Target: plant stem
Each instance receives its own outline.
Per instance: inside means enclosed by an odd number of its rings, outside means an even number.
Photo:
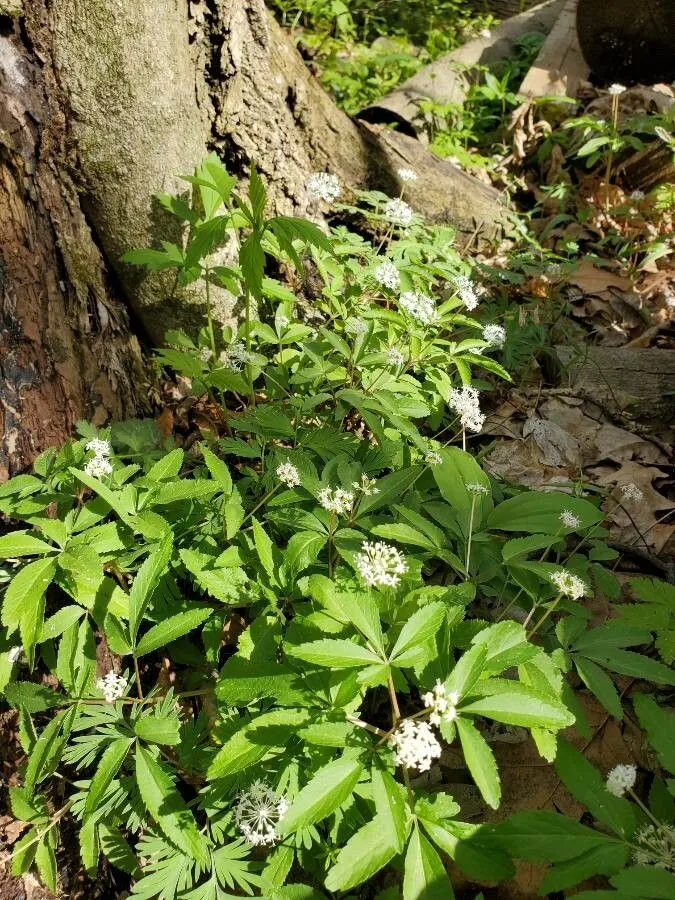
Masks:
[[[240,528],[261,508],[273,495],[279,488],[281,484],[277,484],[274,488],[265,495],[258,503],[245,517],[242,521]]]
[[[529,641],[555,610],[559,603],[562,597],[562,593],[560,593],[546,612],[539,621],[533,628],[531,632],[526,636]]]
[[[657,819],[655,817],[644,803],[640,799],[632,788],[628,788],[628,792],[632,799],[642,810],[652,822],[654,824],[659,827],[663,824]]]
[[[476,498],[475,492],[472,496],[472,500],[469,524],[469,531],[466,552],[465,569],[467,578],[469,578],[469,569],[471,553],[472,537],[473,525],[475,508]]]
[[[401,718],[399,706],[391,673],[388,675],[388,683],[393,715],[393,726],[395,727],[398,722]]]
[[[136,682],[138,697],[141,702],[144,698],[141,684],[140,671],[137,658],[134,652],[133,659],[134,667],[136,678]]]
[[[211,350],[213,355],[214,362],[216,358],[216,349],[212,313],[212,307],[210,294],[209,277],[209,269],[207,265],[204,270],[206,303],[207,311],[207,319],[210,343]]]
[[[245,286],[245,308],[246,348],[247,354],[250,354],[251,345],[250,326],[250,290]],[[247,361],[246,368],[249,392],[249,399],[251,406],[255,407],[255,396],[253,386],[253,378],[251,364]]]

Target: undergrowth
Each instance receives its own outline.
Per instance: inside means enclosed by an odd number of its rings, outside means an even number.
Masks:
[[[635,603],[623,603],[606,524],[613,509],[640,503],[638,488],[626,484],[605,510],[582,483],[562,491],[532,492],[488,477],[471,449],[483,426],[485,393],[509,377],[502,348],[519,342],[518,322],[484,320],[489,294],[499,295],[502,275],[461,258],[451,229],[426,225],[403,199],[345,189],[325,173],[311,179],[317,203],[337,202],[367,223],[372,242],[339,226],[328,235],[305,219],[266,216],[266,189],[254,170],[246,198],[214,155],[189,178],[194,198],[159,197],[185,229],[183,242],[128,254],[127,262],[174,271],[181,282],[201,287],[209,323],[196,337],[171,331],[156,363],[202,403],[198,439],[179,443],[150,421],[119,423],[104,431],[81,422],[78,438],[37,458],[32,470],[0,486],[0,509],[14,528],[0,538],[4,577],[0,647],[0,690],[17,713],[26,760],[10,793],[12,812],[28,826],[10,852],[15,874],[35,866],[46,885],[56,889],[60,822],[75,821],[83,864],[93,877],[103,859],[126,875],[134,897],[197,900],[253,895],[282,900],[344,896],[412,900],[453,897],[452,880],[492,886],[510,879],[519,858],[549,864],[539,892],[559,893],[601,874],[606,888],[583,890],[577,897],[657,898],[674,895],[675,717],[662,706],[662,691],[673,685],[673,586],[643,577],[632,580]],[[502,767],[491,736],[495,727],[527,730],[542,759],[585,808],[584,823],[553,810],[523,810],[495,823],[511,770]],[[633,760],[609,773],[597,771],[580,750],[594,737],[584,709],[588,690],[614,720],[636,716],[653,751],[647,771]],[[446,786],[449,747],[482,799],[482,817],[467,821]],[[222,328],[211,317],[214,294],[225,288],[240,299],[245,313],[238,327]],[[271,259],[299,274],[295,292],[266,274]],[[236,263],[219,265],[213,252],[228,240],[237,246]],[[595,591],[608,598],[609,613],[598,622],[588,604]]]

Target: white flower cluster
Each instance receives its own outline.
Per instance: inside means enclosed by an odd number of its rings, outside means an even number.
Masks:
[[[356,334],[358,336],[365,334],[368,327],[366,321],[359,317],[351,317],[347,320],[346,329],[348,332]]]
[[[278,795],[265,781],[257,780],[251,784],[249,788],[238,795],[234,813],[236,824],[247,842],[254,846],[266,846],[275,844],[280,839],[275,827],[287,811],[289,805],[284,795]]]
[[[245,365],[251,362],[253,358],[251,354],[247,351],[243,342],[237,341],[220,353],[219,362],[224,366],[236,372],[242,371]]]
[[[465,385],[460,389],[451,389],[450,395],[448,401],[449,406],[457,412],[460,416],[461,424],[463,428],[477,433],[481,431],[486,417],[480,412],[479,397],[479,393],[477,389],[472,386]]]
[[[405,358],[401,350],[394,346],[391,346],[386,349],[387,364],[397,368],[403,366],[405,362]]]
[[[585,595],[587,588],[586,584],[578,577],[567,571],[561,570],[550,575],[550,579],[554,584],[562,595],[566,596],[573,600],[577,600]]]
[[[629,194],[629,199],[635,202],[639,202],[645,198],[645,193],[641,190],[637,189],[633,191]]]
[[[409,168],[399,168],[397,173],[402,182],[413,182],[417,180],[417,173],[413,170]]]
[[[581,519],[571,511],[566,509],[565,509],[558,515],[561,522],[564,527],[574,529],[579,527],[581,523]]]
[[[112,451],[110,443],[106,440],[95,438],[87,443],[85,449],[94,453],[93,458],[88,461],[84,467],[84,472],[91,477],[101,479],[110,474],[113,470],[109,457]]]
[[[98,679],[96,683],[97,688],[103,691],[105,702],[112,703],[124,696],[128,686],[127,678],[117,675],[113,672],[109,672],[103,677]]]
[[[365,496],[371,496],[379,493],[381,491],[375,486],[377,481],[363,474],[360,482],[353,482],[352,487],[361,492]]]
[[[626,91],[626,87],[619,83],[614,83],[609,86],[608,91],[609,95],[613,96],[617,96],[621,94]]]
[[[384,213],[385,217],[393,223],[406,228],[412,224],[414,217],[414,213],[411,207],[403,200],[396,198],[390,198],[385,205]]]
[[[440,757],[442,748],[436,737],[432,728],[427,722],[404,719],[388,740],[394,751],[394,759],[397,765],[418,769],[421,772],[428,771],[434,759]]]
[[[199,352],[199,357],[202,362],[207,363],[213,358],[213,351],[208,347],[202,347]]]
[[[320,200],[331,203],[340,197],[342,191],[342,187],[339,179],[336,175],[325,172],[312,173],[308,179],[306,184],[306,188],[309,194],[313,199]]]
[[[506,340],[506,331],[503,326],[496,324],[486,324],[482,331],[482,336],[484,341],[492,346],[501,347],[503,346]]]
[[[629,483],[622,485],[620,489],[625,501],[640,502],[644,496],[643,492],[633,483]]]
[[[397,290],[400,286],[400,275],[398,269],[391,260],[385,259],[373,270],[373,276],[379,284],[392,290]]]
[[[361,552],[356,554],[355,561],[356,568],[366,584],[373,586],[396,587],[400,582],[400,576],[406,572],[408,567],[404,557],[397,549],[383,542],[366,542],[362,544]]]
[[[429,721],[436,726],[440,725],[442,720],[449,722],[453,721],[457,715],[456,707],[460,698],[457,692],[446,693],[445,685],[437,679],[433,692],[427,692],[422,697],[425,708],[431,708],[432,711],[429,717]]]
[[[425,463],[430,466],[434,466],[442,464],[443,460],[439,452],[435,450],[428,450],[425,455]]]
[[[468,310],[474,310],[478,305],[479,292],[471,279],[465,275],[459,275],[454,278],[454,285],[457,294]]]
[[[663,823],[658,825],[654,824],[643,825],[635,834],[633,840],[635,847],[632,860],[638,865],[649,865],[672,872],[675,871],[675,826]]]
[[[608,792],[618,797],[622,797],[626,792],[634,786],[636,780],[637,770],[634,765],[624,764],[615,766],[609,773],[606,782],[606,788]]]
[[[19,660],[23,651],[23,645],[17,645],[19,646],[14,646],[9,649],[7,656],[9,663],[13,665]]]
[[[297,468],[287,459],[286,461],[279,464],[275,471],[277,476],[282,483],[292,488],[300,485],[301,481]]]
[[[355,497],[353,493],[339,488],[324,487],[318,493],[317,498],[320,505],[329,512],[333,512],[339,515],[345,516],[350,513],[354,505]]]
[[[412,318],[425,325],[429,325],[435,321],[437,317],[437,313],[434,302],[429,296],[421,292],[404,292],[399,299],[399,304],[408,314]]]
[[[488,495],[489,491],[487,487],[480,483],[466,483],[465,486],[467,491],[475,495]]]

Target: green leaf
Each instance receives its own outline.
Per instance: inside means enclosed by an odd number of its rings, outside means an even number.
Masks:
[[[47,836],[39,841],[35,856],[35,862],[40,876],[45,885],[54,893],[57,889],[57,866],[55,852],[50,842],[50,836]]]
[[[396,854],[396,847],[387,842],[387,830],[383,826],[378,816],[356,831],[340,851],[335,864],[330,870],[325,880],[325,887],[330,891],[348,891],[366,881],[386,865]]]
[[[152,595],[168,566],[172,550],[172,539],[170,535],[165,538],[152,550],[136,574],[129,596],[129,628],[132,645],[135,645],[140,625],[151,599]]]
[[[179,849],[198,862],[206,863],[209,856],[207,845],[199,831],[192,815],[170,778],[149,752],[139,745],[136,750],[136,780],[140,795],[148,811],[166,837]]]
[[[42,712],[65,703],[67,698],[51,689],[31,682],[13,682],[6,686],[3,692],[5,701],[15,708],[21,708],[28,713]]]
[[[485,739],[472,722],[459,716],[455,721],[463,752],[468,768],[486,803],[496,810],[499,806],[501,795],[501,787],[496,763],[493,752]]]
[[[417,480],[422,470],[418,467],[410,467],[395,471],[379,479],[377,483],[378,493],[363,497],[358,507],[356,519],[357,521],[367,515],[372,514],[375,510],[402,498],[408,488]]]
[[[18,557],[36,555],[40,555],[51,552],[55,552],[59,549],[35,537],[27,531],[25,530],[11,532],[0,537],[0,559],[4,559]]]
[[[434,602],[418,609],[405,623],[390,654],[390,661],[397,666],[405,666],[414,665],[421,652],[424,644],[436,635],[445,617],[445,605],[439,602]]]
[[[411,837],[405,859],[403,890],[403,900],[450,900],[455,896],[452,887],[440,858],[433,847],[416,826]]]
[[[649,898],[649,900],[671,900],[675,895],[675,873],[651,866],[632,866],[614,875],[610,880],[611,884],[617,889],[635,898]]]
[[[343,593],[334,595],[333,601],[343,615],[346,621],[350,622],[365,638],[372,645],[373,649],[381,653],[383,652],[383,637],[378,607],[370,593],[366,593],[359,595]]]
[[[252,233],[241,245],[239,253],[239,262],[247,289],[254,298],[258,300],[262,299],[262,289],[265,266],[265,255],[260,243],[260,238],[256,233]]]
[[[303,571],[315,562],[320,552],[326,544],[327,536],[311,531],[304,531],[292,535],[284,554],[284,568],[287,578],[291,581],[296,578],[299,573]]]
[[[203,623],[214,610],[201,607],[183,611],[169,617],[151,628],[143,635],[136,648],[136,656],[140,657],[167,645],[188,633]]]
[[[456,447],[448,447],[438,450],[442,458],[442,463],[431,468],[433,476],[445,501],[465,516],[469,515],[473,504],[474,510],[474,530],[478,529],[493,508],[492,494],[489,479],[472,455]],[[466,485],[471,483],[483,485],[489,493],[476,495],[467,490]]]
[[[492,530],[511,531],[520,531],[530,534],[555,534],[561,527],[560,514],[565,510],[569,510],[580,519],[579,530],[584,530],[602,521],[603,513],[588,501],[560,493],[525,492],[500,503],[488,517],[487,527]]]
[[[581,752],[564,740],[560,739],[555,764],[559,776],[573,796],[586,805],[593,816],[599,821],[605,824],[626,841],[634,834],[637,823],[634,807],[628,800],[614,796],[607,790],[605,781],[594,767]]]
[[[269,752],[283,750],[289,738],[311,718],[310,711],[290,708],[283,708],[259,715],[248,721],[225,742],[211,762],[207,774],[209,780],[226,777],[245,770],[267,756]]]
[[[561,892],[595,875],[610,875],[621,869],[630,858],[630,847],[613,843],[607,843],[593,848],[573,859],[559,863],[548,870],[539,888],[540,895],[549,896],[553,893]]]
[[[180,743],[180,724],[177,716],[154,715],[150,714],[137,719],[134,725],[134,731],[137,736],[148,743],[175,746]]]
[[[534,689],[530,686],[508,680],[501,682],[494,678],[480,687],[482,691],[496,691],[461,707],[461,715],[470,714],[484,716],[507,724],[528,727],[537,727],[556,730],[570,726],[574,723],[574,717],[561,701],[557,701],[553,696]]]
[[[273,584],[277,583],[272,541],[258,521],[253,517],[252,522],[254,543],[261,564]]]
[[[573,658],[578,674],[586,686],[596,697],[607,711],[618,720],[623,719],[623,709],[619,695],[613,682],[606,672],[590,660],[575,654]]]
[[[72,475],[88,487],[103,500],[107,503],[110,508],[115,511],[122,520],[126,520],[133,512],[133,509],[125,499],[125,494],[121,491],[114,491],[97,479],[80,470],[71,467],[69,470]]]
[[[318,665],[339,668],[362,667],[366,665],[380,662],[379,658],[375,653],[348,640],[328,639],[320,640],[295,646],[285,645],[287,655]]]
[[[112,865],[135,878],[140,878],[140,870],[135,856],[131,848],[120,832],[118,828],[112,827],[103,822],[99,822],[98,827],[101,850]]]
[[[467,694],[480,677],[485,665],[487,657],[487,648],[485,644],[475,644],[466,651],[459,659],[445,683],[446,693],[455,692],[461,697]]]
[[[63,746],[72,726],[75,710],[73,708],[58,712],[50,722],[45,727],[31,751],[24,778],[25,789],[30,797],[39,782],[49,774],[58,763]],[[53,766],[50,766],[50,760],[54,760]]]
[[[159,482],[172,479],[178,476],[183,464],[184,456],[184,450],[181,448],[176,448],[164,456],[154,464],[148,472],[146,477],[150,481]]]
[[[229,496],[232,492],[233,485],[231,476],[227,465],[208,448],[203,444],[199,444],[200,448],[207,466],[213,479],[218,483],[225,496]]]
[[[668,773],[675,774],[675,713],[659,706],[653,697],[643,694],[634,694],[633,702],[641,727],[646,731],[649,743],[655,751],[661,764]]]
[[[133,740],[129,738],[118,738],[109,744],[102,756],[88,790],[85,805],[85,816],[89,815],[97,809],[108,787],[122,765]]]
[[[405,790],[402,785],[398,784],[389,772],[373,768],[372,775],[373,798],[377,815],[387,832],[386,841],[395,847],[397,853],[402,853],[408,833],[409,816]]]
[[[621,842],[615,838],[590,828],[564,815],[550,811],[528,810],[518,812],[510,816],[507,821],[496,826],[495,833],[496,842],[515,858],[530,860],[540,862],[560,862],[570,860],[598,847],[608,845],[621,846]]]
[[[508,855],[492,842],[489,835],[483,838],[482,826],[453,821],[434,822],[422,817],[422,825],[433,842],[442,850],[450,856],[460,869],[471,879],[477,881],[501,881],[513,876],[515,869]]]
[[[314,824],[334,812],[350,796],[360,777],[364,767],[357,760],[342,758],[330,763],[319,770],[292,802],[289,809],[277,826],[280,833],[287,834],[301,828]]]
[[[675,686],[675,673],[672,668],[639,653],[606,646],[602,646],[595,650],[586,649],[583,654],[593,661],[617,673],[643,679],[660,684]]]
[[[45,599],[44,595],[55,574],[57,562],[56,557],[46,557],[27,564],[17,573],[6,588],[2,610],[2,623],[12,632],[19,628],[24,648],[28,654],[40,639],[43,623]]]
[[[69,605],[61,608],[52,616],[45,620],[40,638],[40,642],[56,638],[62,634],[70,627],[82,618],[86,611],[81,606]]]

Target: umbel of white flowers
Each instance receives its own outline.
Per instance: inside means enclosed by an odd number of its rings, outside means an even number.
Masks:
[[[333,512],[339,515],[345,516],[349,514],[353,507],[355,499],[353,492],[338,488],[324,487],[318,492],[317,497],[320,505],[329,512]]]
[[[89,452],[93,452],[94,456],[85,464],[84,469],[85,473],[91,477],[101,479],[113,471],[109,458],[112,451],[110,443],[106,440],[95,438],[86,443],[85,449]]]
[[[486,417],[481,413],[479,402],[479,393],[477,389],[469,385],[465,385],[460,389],[451,389],[448,404],[459,414],[462,427],[467,430],[480,433]]]
[[[573,600],[577,600],[584,596],[587,590],[586,584],[579,578],[575,575],[565,570],[561,570],[551,574],[550,579],[561,594],[568,597]]]
[[[454,285],[457,294],[468,310],[472,310],[476,308],[478,304],[478,292],[472,280],[467,275],[459,275],[454,278]]]
[[[484,341],[492,346],[498,347],[502,347],[506,340],[506,331],[504,327],[498,324],[487,324],[483,327],[482,336]]]
[[[458,693],[454,691],[446,693],[445,685],[438,679],[433,690],[424,694],[422,698],[425,708],[429,708],[432,710],[428,720],[435,726],[440,725],[442,720],[451,722],[457,717],[457,712],[456,708],[460,698]]]
[[[409,168],[401,168],[396,171],[401,181],[408,182],[413,182],[417,180],[417,173],[413,170]]]
[[[276,475],[282,483],[292,488],[300,485],[301,481],[297,468],[287,459],[285,462],[280,463],[276,469]]]
[[[408,314],[411,318],[415,319],[424,325],[428,325],[434,322],[437,317],[437,313],[434,302],[429,296],[421,292],[403,292],[399,299],[399,304]]]
[[[243,370],[244,366],[252,361],[253,357],[247,350],[243,342],[237,341],[232,344],[220,353],[219,358],[220,364],[235,372],[239,372]]]
[[[633,860],[636,864],[641,866],[652,865],[657,868],[669,871],[675,871],[675,827],[664,823],[643,825],[635,834],[633,840],[634,845]]]
[[[390,198],[385,205],[384,216],[393,223],[406,228],[412,224],[414,217],[414,213],[411,207],[403,200],[396,198]]]
[[[581,523],[581,519],[571,511],[566,509],[565,509],[558,515],[561,522],[564,527],[574,529],[579,527]]]
[[[340,197],[342,191],[342,187],[339,179],[336,175],[325,172],[319,172],[311,174],[307,180],[306,187],[307,191],[311,198],[331,203]]]
[[[391,260],[385,259],[373,270],[373,275],[376,281],[383,286],[396,291],[400,286],[400,275],[398,269]]]
[[[422,721],[410,719],[404,719],[388,740],[394,752],[394,759],[397,765],[418,769],[421,772],[428,771],[434,759],[440,757],[442,749],[429,723]]]
[[[266,846],[275,844],[280,839],[275,827],[288,810],[288,803],[284,795],[278,795],[264,780],[255,780],[249,788],[238,795],[234,811],[235,821],[246,841],[253,846]]]
[[[608,792],[618,797],[622,797],[630,789],[632,789],[635,784],[637,772],[636,766],[629,764],[621,764],[614,767],[608,774],[606,782],[606,788]]]
[[[356,554],[355,559],[356,568],[366,584],[375,587],[396,587],[400,582],[400,576],[409,569],[403,555],[395,548],[383,542],[366,542],[362,544],[361,552]]]
[[[96,683],[97,688],[103,691],[104,697],[107,703],[112,703],[123,697],[127,689],[128,685],[127,679],[112,672],[108,672],[104,677],[98,679]]]

